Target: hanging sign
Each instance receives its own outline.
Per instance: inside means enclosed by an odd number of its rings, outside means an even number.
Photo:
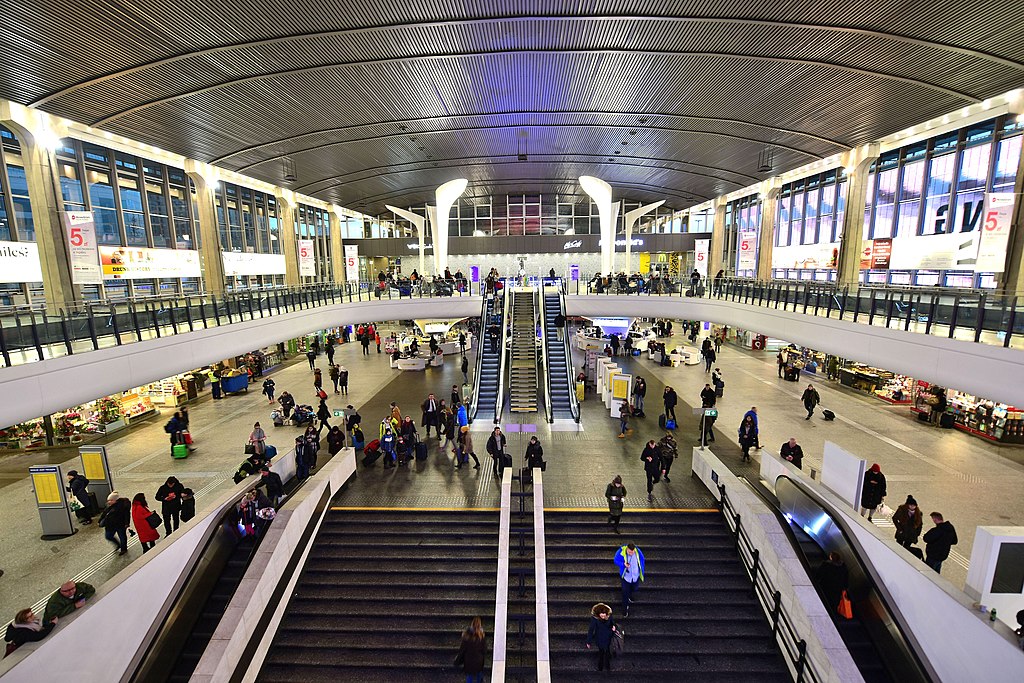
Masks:
[[[126,280],[160,278],[190,278],[201,277],[201,270],[199,252],[194,250],[160,249],[102,246],[99,250],[103,279],[122,279]]]
[[[751,270],[756,268],[757,231],[741,231],[740,236],[738,262],[738,270]]]
[[[708,271],[708,264],[710,241],[709,239],[699,239],[695,241],[695,254],[694,267],[702,277],[707,277]]]
[[[68,241],[70,266],[73,284],[102,284],[102,272],[98,253],[93,212],[89,211],[68,211],[63,213],[64,222]]]
[[[16,242],[0,241],[0,283],[13,283],[42,282],[42,274],[37,245],[33,242]]]
[[[979,272],[1003,272],[1009,239],[1015,197],[1014,193],[986,193],[978,254],[974,269]]]
[[[358,281],[359,277],[358,256],[358,246],[352,245],[344,245],[346,279],[350,281]]]
[[[578,281],[580,278],[580,268],[578,264],[570,264],[570,281]]]
[[[314,244],[312,240],[304,239],[297,240],[299,267],[299,275],[303,277],[314,277],[316,273],[315,269],[314,250]]]

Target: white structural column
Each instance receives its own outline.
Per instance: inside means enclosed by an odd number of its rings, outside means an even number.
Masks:
[[[213,166],[192,160],[186,160],[184,169],[191,180],[196,190],[196,203],[198,213],[201,249],[200,253],[203,271],[203,280],[205,291],[211,294],[222,294],[225,289],[225,275],[215,202],[215,194],[217,186],[217,171]]]
[[[468,179],[460,178],[448,182],[438,187],[435,193],[436,205],[436,219],[433,223],[433,237],[435,274],[441,274],[447,266],[449,234],[448,228],[451,208],[454,203],[465,190],[468,184]]]
[[[425,228],[426,218],[410,211],[398,208],[391,205],[385,205],[388,210],[413,224],[416,229],[418,237],[419,257],[419,271],[420,275],[425,273]]]
[[[612,188],[608,183],[598,178],[590,176],[581,176],[579,180],[581,187],[591,198],[598,207],[601,238],[601,273],[610,273],[614,270],[615,224],[618,212],[612,201]]]
[[[724,196],[720,196],[713,201],[712,206],[714,213],[707,277],[712,278],[717,274],[719,270],[725,270],[728,274],[732,269],[725,264],[726,228],[725,220],[726,216],[726,201]],[[685,276],[685,272],[680,274]]]
[[[847,286],[855,292],[859,285],[860,262],[863,238],[866,183],[870,166],[879,155],[879,143],[873,143],[853,149],[844,156],[844,164],[847,176],[847,196],[837,268],[836,284],[840,287]]]
[[[641,217],[654,210],[665,203],[665,199],[660,201],[646,205],[625,213],[624,217],[625,247],[625,262],[623,271],[628,273],[630,269],[632,229],[634,225]]]
[[[774,244],[774,235],[776,228],[776,219],[778,207],[778,200],[781,190],[780,178],[776,177],[763,182],[761,192],[761,199],[760,226],[758,236],[757,263],[755,277],[759,280],[770,280],[772,276],[772,259]]]
[[[285,285],[290,286],[298,286],[301,282],[295,230],[295,217],[296,199],[294,191],[283,189],[276,195],[279,211],[280,236],[282,253],[285,257]]]
[[[346,274],[345,262],[342,237],[341,232],[341,224],[340,207],[332,206],[329,216],[331,263],[332,281],[336,283],[345,283],[347,279]]]

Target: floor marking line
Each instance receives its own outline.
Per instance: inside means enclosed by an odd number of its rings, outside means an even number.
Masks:
[[[704,513],[721,512],[716,508],[648,508],[632,507],[628,511],[687,513]],[[544,512],[597,512],[608,513],[608,508],[549,508],[545,507]]]
[[[457,507],[388,507],[366,506],[331,506],[330,511],[403,511],[422,512],[427,511],[450,512],[469,512],[480,511],[493,512],[500,511],[500,507],[455,508]]]

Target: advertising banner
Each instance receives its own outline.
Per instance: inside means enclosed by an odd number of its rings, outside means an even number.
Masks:
[[[37,245],[33,242],[16,242],[0,241],[0,283],[19,283],[42,282],[42,274]]]
[[[871,268],[878,270],[885,270],[889,269],[892,250],[892,238],[880,238],[872,241],[871,258]]]
[[[694,267],[702,277],[707,277],[708,271],[708,266],[710,239],[697,239],[695,242],[695,254]]]
[[[358,247],[353,245],[344,245],[345,267],[346,279],[350,281],[359,281],[358,251]]]
[[[303,277],[312,277],[316,275],[314,256],[314,245],[312,240],[304,239],[299,239],[297,242],[298,247],[299,267],[299,275]]]
[[[229,277],[240,276],[285,275],[285,256],[276,254],[263,254],[232,252],[222,252],[222,259],[224,267],[225,276]]]
[[[157,278],[189,278],[201,276],[199,252],[192,250],[155,249],[131,247],[100,246],[99,250],[103,279],[123,279],[127,280]]]
[[[986,193],[978,254],[974,269],[979,272],[1003,272],[1008,244],[1015,198],[1014,193]]]
[[[741,231],[740,236],[738,252],[738,270],[751,270],[756,268],[757,231]]]
[[[73,284],[100,284],[102,280],[102,273],[98,252],[93,213],[89,211],[69,211],[63,213],[63,217],[67,236],[69,251],[69,262]]]
[[[470,265],[470,278],[471,282],[476,283],[480,282],[480,271],[479,266],[475,265]]]
[[[578,264],[570,264],[570,281],[578,281],[580,278],[580,268]]]

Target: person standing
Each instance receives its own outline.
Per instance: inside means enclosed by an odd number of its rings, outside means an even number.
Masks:
[[[310,371],[313,371],[315,368],[315,363],[317,355],[315,351],[311,348],[307,351],[306,356],[310,367]]]
[[[807,412],[806,420],[810,420],[813,415],[814,409],[820,402],[820,396],[812,384],[808,384],[801,397],[801,400]]]
[[[821,564],[815,573],[815,578],[822,593],[825,605],[830,615],[834,617],[838,612],[838,608],[844,591],[848,589],[849,579],[848,570],[838,552],[830,552],[826,561]]]
[[[614,356],[619,356],[620,342],[618,335],[613,333],[610,337],[610,345]]]
[[[525,466],[531,470],[537,468],[544,470],[546,465],[543,459],[543,449],[536,435],[531,435],[530,439],[526,448],[524,456],[525,460]]]
[[[212,368],[207,371],[207,375],[210,382],[212,398],[216,401],[221,399],[220,379],[219,372]]]
[[[705,361],[705,372],[710,374],[713,364],[717,359],[717,355],[710,342],[703,352],[703,356]]]
[[[328,453],[332,456],[336,455],[344,447],[345,441],[345,433],[339,425],[334,425],[327,434]]]
[[[260,469],[261,477],[260,486],[265,488],[267,497],[274,507],[278,506],[284,494],[284,488],[280,475],[272,471],[269,466],[265,465]]]
[[[294,448],[295,454],[296,480],[300,482],[309,477],[312,459],[315,454],[311,453],[312,445],[301,435],[296,437]]]
[[[144,493],[139,492],[134,496],[131,507],[131,515],[134,526],[144,554],[150,549],[154,547],[156,542],[159,538],[159,533],[150,522],[150,517],[153,513],[148,509],[148,505]]]
[[[275,386],[275,381],[271,378],[267,378],[262,385],[262,394],[268,397],[268,403],[273,405],[275,398],[274,400]]]
[[[619,549],[616,553],[614,560],[620,575],[625,618],[629,616],[629,607],[633,600],[633,596],[644,579],[645,558],[640,548],[631,542]]]
[[[266,433],[261,427],[259,422],[256,422],[251,433],[250,434],[248,442],[253,448],[254,454],[262,457],[265,451],[266,443]]]
[[[375,331],[374,335],[374,339],[376,346],[376,351],[379,355],[381,352],[381,339],[379,331]]]
[[[173,531],[178,530],[184,487],[174,476],[170,476],[157,490],[155,498],[162,503],[161,509],[166,537],[171,535]]]
[[[759,426],[758,415],[756,406],[752,406],[744,415],[744,419],[749,416],[753,421],[755,429],[755,443],[754,448],[760,451],[761,447],[759,441]]]
[[[620,433],[618,434],[618,438],[626,438],[627,434],[632,432],[633,430],[629,428],[629,420],[631,413],[631,409],[628,400],[623,399],[620,404]]]
[[[676,420],[675,408],[678,402],[678,397],[674,389],[670,386],[666,386],[663,393],[664,413],[667,419]]]
[[[925,543],[925,563],[937,573],[941,573],[941,564],[948,558],[952,546],[958,543],[956,531],[952,524],[944,519],[942,514],[938,512],[931,512],[930,517],[935,526],[923,535],[923,539]]]
[[[882,503],[887,493],[885,475],[880,471],[880,467],[876,462],[865,474],[862,491],[860,515],[865,516],[865,514],[870,522],[874,512]]]
[[[339,386],[340,374],[339,369],[337,365],[331,364],[329,367],[329,378],[333,384],[333,390],[336,395],[340,394]]]
[[[598,671],[611,670],[611,647],[616,629],[615,623],[611,616],[612,610],[607,604],[599,603],[592,607],[591,616],[588,632],[586,647],[591,650],[592,645],[596,645],[598,649]]]
[[[360,337],[360,341],[362,349],[362,355],[367,356],[369,355],[369,346],[371,339],[368,333],[364,332]]]
[[[918,540],[922,527],[922,514],[919,509],[917,502],[912,495],[908,495],[905,503],[897,508],[891,519],[896,529],[895,539],[899,544],[908,549]]]
[[[496,426],[489,438],[486,444],[486,449],[488,453],[492,458],[493,464],[493,474],[500,480],[504,469],[505,461],[505,449],[507,440],[500,428]]]
[[[714,347],[716,354],[720,353],[721,347],[723,342],[722,337],[723,332],[715,335],[713,339]]]
[[[652,439],[647,442],[641,455],[640,459],[643,464],[647,480],[647,490],[649,499],[653,498],[653,485],[658,482],[663,474],[663,468],[659,449],[655,441]]]
[[[563,341],[566,322],[565,316],[560,312],[555,315],[554,322],[557,338],[559,342]]]
[[[463,375],[464,379],[464,383],[468,383],[468,378],[469,362],[467,356],[463,355],[461,362],[461,371]]]
[[[750,448],[753,447],[757,439],[757,426],[749,415],[742,420],[738,433],[738,440],[742,450],[742,457],[741,462],[750,462]]]
[[[425,428],[425,438],[429,440],[431,427],[435,429],[436,435],[439,441],[442,441],[439,425],[439,404],[434,394],[430,393],[426,399],[421,405],[422,416],[421,419],[421,426]]]
[[[440,442],[440,448],[442,452],[447,449],[449,445],[454,447],[458,440],[456,420],[454,411],[442,401],[439,416],[439,433],[443,435],[443,441]]]
[[[716,406],[717,396],[715,390],[710,386],[712,385],[706,383],[704,388],[700,391],[700,396],[702,407],[707,408]]]
[[[474,617],[470,625],[462,634],[460,648],[456,660],[457,665],[461,665],[463,671],[466,675],[466,683],[483,683],[483,671],[485,667],[486,653],[486,638],[480,617]]]
[[[605,496],[608,502],[609,510],[609,514],[608,523],[613,526],[613,530],[617,535],[619,532],[619,525],[623,511],[624,505],[624,499],[626,495],[626,490],[622,482],[621,476],[617,475],[606,487]]]
[[[780,457],[789,462],[799,469],[802,469],[802,464],[803,454],[802,449],[797,442],[794,436],[780,447]]]
[[[81,506],[80,510],[76,512],[81,524],[88,525],[92,523],[93,506],[89,497],[87,488],[90,482],[86,477],[75,470],[71,470],[67,472],[68,485],[67,489],[74,496]]]
[[[122,556],[127,553],[127,531],[130,521],[131,503],[126,499],[121,498],[118,492],[114,491],[107,497],[107,505],[99,517],[98,524],[104,528],[106,540],[112,543]]]
[[[329,366],[334,364],[335,349],[334,348],[334,340],[333,336],[329,336],[326,341],[325,346],[325,350]]]
[[[341,395],[348,396],[349,371],[343,364],[338,367],[339,380],[338,378],[338,385]]]
[[[646,382],[643,377],[637,377],[633,385],[632,392],[634,409],[638,415],[643,413],[644,405],[644,400],[646,393]]]
[[[193,490],[189,488],[184,488],[181,495],[181,504],[180,519],[181,523],[186,523],[190,520],[195,517],[195,499]]]
[[[785,371],[787,364],[787,353],[784,349],[780,349],[777,354],[777,369],[778,377],[784,379]]]
[[[498,344],[499,332],[496,325],[492,324],[487,329],[487,334],[489,346],[489,353],[496,353]]]

